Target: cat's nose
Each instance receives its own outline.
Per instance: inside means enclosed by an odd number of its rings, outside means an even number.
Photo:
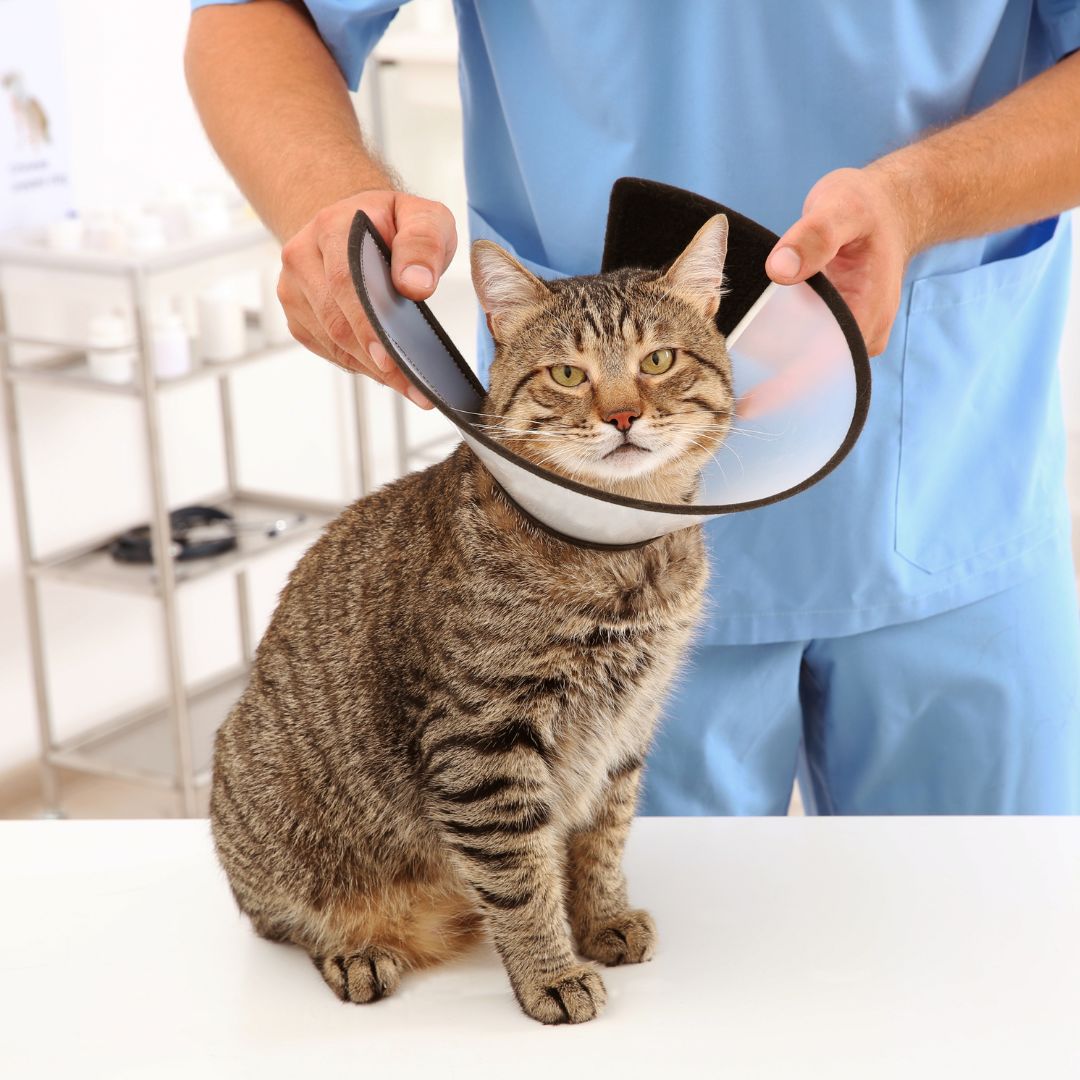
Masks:
[[[624,432],[629,430],[634,420],[640,417],[640,413],[633,410],[620,410],[607,413],[604,417],[605,422],[613,423],[619,431]]]

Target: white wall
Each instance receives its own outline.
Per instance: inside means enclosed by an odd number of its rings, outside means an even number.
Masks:
[[[164,186],[219,185],[226,179],[202,134],[183,83],[181,55],[188,14],[188,0],[61,0],[63,62],[70,89],[71,163],[82,210],[150,199]],[[95,396],[30,391],[22,401],[35,480],[33,492],[36,531],[44,544],[58,545],[89,530],[125,526],[149,513],[140,460],[141,431],[130,403]],[[69,586],[45,589],[45,613],[54,647],[49,661],[59,728],[65,733],[163,689],[164,670],[156,610],[149,602]],[[284,476],[307,494],[343,498],[349,494],[348,462],[342,456],[352,442],[343,417],[345,377],[299,350],[293,358],[238,378],[246,444],[252,443],[263,475]],[[461,215],[464,200],[453,67],[431,65],[410,82],[401,67],[388,75],[389,154],[413,189],[442,198]],[[36,743],[6,446],[0,440],[0,771],[34,755]],[[184,465],[170,473],[171,493],[177,503],[195,498],[221,483],[221,451],[213,436],[213,387],[209,384],[173,394],[167,412],[171,446],[183,450]],[[183,592],[187,660],[192,676],[230,665],[235,648],[230,581],[218,578]],[[1062,355],[1070,418],[1074,490],[1080,488],[1080,273]],[[435,308],[468,353],[473,309],[460,255],[456,270],[441,289]],[[296,551],[290,550],[261,565],[255,574],[258,618],[264,619]],[[392,33],[406,34],[420,22],[430,29],[444,19],[448,0],[427,0],[399,20]],[[375,391],[371,419],[376,445],[384,451],[390,446],[386,401]],[[388,479],[392,468],[383,452],[377,478]],[[409,422],[418,433],[427,421],[412,409]],[[289,440],[277,438],[280,426],[293,431]]]

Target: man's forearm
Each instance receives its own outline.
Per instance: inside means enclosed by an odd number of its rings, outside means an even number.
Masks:
[[[254,3],[204,7],[193,13],[185,57],[186,72],[193,99],[215,149],[261,217],[283,242],[292,236],[322,208],[363,190],[395,187],[386,167],[366,148],[343,77],[303,8],[282,0],[260,0]]]
[[[912,253],[938,243],[998,231],[1050,216],[1080,203],[1080,54],[1074,54],[976,115],[888,155],[867,167],[886,176],[894,187],[910,227],[909,249]]]
[[[432,407],[393,364],[367,320],[353,286],[347,260],[347,238],[357,210],[366,213],[391,249],[391,272],[396,289],[413,300],[427,300],[450,263],[457,245],[453,216],[443,204],[399,191],[388,169],[366,147],[342,76],[302,5],[281,0],[260,0],[239,5],[211,5],[193,13],[186,54],[186,71],[191,92],[207,132],[217,152],[261,217],[282,241],[282,267],[277,290],[292,336],[309,350],[350,371],[361,372],[411,398],[423,407]]]

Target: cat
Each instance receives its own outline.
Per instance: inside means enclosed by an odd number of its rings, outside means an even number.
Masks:
[[[397,481],[349,507],[297,563],[258,649],[249,684],[216,737],[211,805],[212,835],[236,899],[260,936],[303,946],[334,993],[347,1002],[372,1002],[393,992],[404,972],[448,960],[488,932],[524,1013],[544,1023],[587,1022],[605,1005],[605,989],[594,960],[608,965],[649,960],[657,942],[652,918],[629,904],[620,860],[658,712],[697,621],[707,574],[700,526],[684,528],[631,551],[577,546],[538,529],[511,503],[469,448],[461,443],[446,460]],[[473,282],[496,344],[483,420],[492,436],[553,471],[623,495],[669,502],[693,500],[701,468],[726,437],[734,407],[729,357],[715,318],[722,291],[728,220],[719,214],[708,221],[666,272],[627,269],[610,274],[542,282],[496,244],[479,240],[472,249]]]

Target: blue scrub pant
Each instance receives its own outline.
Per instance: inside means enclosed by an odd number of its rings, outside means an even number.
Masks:
[[[1073,568],[1068,558],[1055,558],[1033,578],[990,597],[933,617],[845,637],[758,645],[700,645],[674,692],[648,763],[640,813],[656,815],[756,815],[785,813],[797,771],[807,812],[825,814],[1080,814],[1080,625]]]

